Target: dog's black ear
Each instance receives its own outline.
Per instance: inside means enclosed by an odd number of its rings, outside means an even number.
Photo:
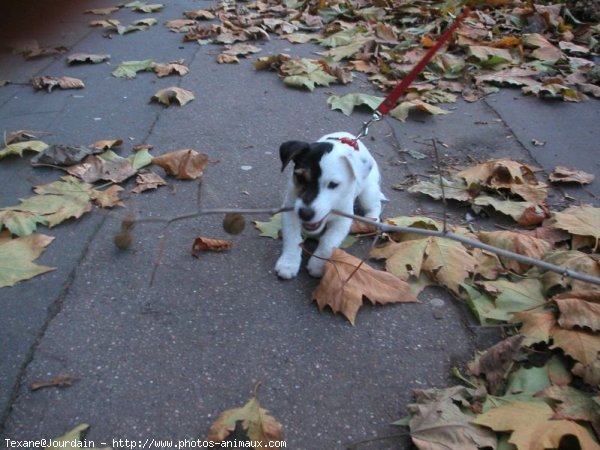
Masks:
[[[299,155],[309,150],[309,145],[307,142],[297,141],[288,141],[281,144],[279,151],[280,157],[282,164],[282,172],[291,160],[295,160]]]

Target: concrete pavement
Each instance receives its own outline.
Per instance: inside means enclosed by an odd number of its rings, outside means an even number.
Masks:
[[[68,7],[66,2],[22,2],[18,9],[4,3],[0,8],[0,38],[34,38],[46,45],[65,45],[70,52],[111,53],[110,64],[66,66],[64,56],[25,61],[18,55],[1,54],[0,78],[15,82],[0,88],[0,129],[48,130],[45,142],[87,145],[101,139],[124,139],[123,156],[137,143],[153,144],[153,155],[191,147],[212,157],[200,189],[196,183],[168,180],[172,187],[130,197],[126,209],[98,210],[42,233],[57,237],[38,262],[58,270],[0,291],[0,448],[9,439],[38,439],[58,436],[82,422],[92,425],[87,439],[111,444],[113,439],[202,439],[220,411],[244,404],[257,381],[262,381],[260,401],[283,425],[288,449],[341,449],[356,441],[399,434],[389,423],[404,415],[413,389],[448,385],[451,367],[464,364],[477,348],[486,348],[494,334],[474,327],[470,312],[440,289],[429,289],[419,296],[423,303],[361,308],[355,328],[328,311],[320,313],[309,297],[317,282],[304,273],[290,282],[279,281],[272,271],[281,243],[262,237],[249,225],[227,253],[190,258],[191,243],[197,235],[224,237],[219,217],[204,217],[171,225],[143,224],[136,229],[132,250],[121,253],[111,240],[127,210],[141,217],[170,217],[195,210],[199,189],[203,207],[278,207],[286,181],[276,153],[280,143],[290,139],[314,139],[333,130],[358,131],[367,114],[344,115],[329,110],[324,92],[344,93],[371,89],[361,82],[307,92],[286,88],[273,73],[253,71],[251,58],[236,66],[215,64],[218,47],[183,44],[162,22],[180,17],[184,10],[211,6],[211,1],[171,1],[156,17],[160,23],[146,31],[106,39],[102,30],[87,25],[95,17],[81,14],[86,9],[114,4],[100,0]],[[447,144],[442,161],[447,165],[506,156],[536,165],[548,172],[561,163],[599,174],[600,104],[593,100],[577,105],[522,97],[518,91],[505,90],[477,103],[449,105],[453,113],[446,116],[414,115],[404,124],[391,119],[376,125],[367,143],[382,169],[384,191],[390,200],[383,215],[440,214],[441,204],[391,188],[412,175],[426,173],[433,166],[431,150],[421,143],[434,137]],[[31,194],[31,185],[56,180],[62,173],[48,168],[31,168],[27,157],[0,160],[0,206],[8,206]],[[129,81],[110,75],[120,61],[148,59],[163,62],[184,58],[191,69],[188,76],[159,78],[146,72]],[[34,75],[65,75],[83,79],[87,88],[77,91],[34,92],[27,80]],[[165,108],[147,101],[159,88],[175,85],[194,91],[197,99],[184,107]],[[563,192],[591,204],[600,193],[597,181],[588,188],[563,188],[553,191],[552,202],[565,204]],[[80,378],[70,388],[30,391],[29,383],[64,373]],[[307,56],[315,49],[274,39],[263,43],[260,56],[284,51]],[[409,449],[407,436],[361,444],[360,449]],[[430,157],[420,161],[396,150],[397,141]],[[113,15],[126,23],[141,16],[123,9]],[[164,235],[166,242],[153,283],[149,284]],[[451,215],[458,221],[468,208],[452,205]],[[364,256],[369,242],[352,246],[351,253]],[[532,139],[547,142],[543,147],[533,146]]]

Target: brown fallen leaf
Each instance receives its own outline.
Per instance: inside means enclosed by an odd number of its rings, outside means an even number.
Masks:
[[[184,60],[180,60],[167,63],[158,63],[154,65],[153,69],[158,77],[164,77],[173,74],[177,74],[181,76],[186,76],[189,72],[189,68],[183,64]]]
[[[494,231],[492,232],[482,232],[478,233],[478,238],[484,243],[523,255],[529,257],[539,259],[543,259],[546,254],[553,249],[552,244],[544,240],[518,232],[508,231]],[[531,265],[519,262],[512,259],[501,256],[499,257],[505,268],[519,274],[523,274],[532,267]]]
[[[558,322],[561,327],[567,329],[571,329],[577,327],[588,328],[594,331],[600,331],[600,292],[596,291],[570,291],[554,296],[552,299],[558,306],[560,313]]]
[[[231,55],[223,53],[222,53],[218,55],[217,54],[216,61],[218,64],[234,64],[239,63],[239,59],[235,55]]]
[[[175,20],[170,20],[165,23],[166,27],[175,32],[188,32],[189,28],[196,25],[196,21],[191,19],[173,19]]]
[[[384,304],[406,302],[418,302],[417,298],[410,292],[410,286],[406,282],[387,272],[374,269],[359,259],[339,249],[334,249],[332,256],[326,263],[324,275],[319,284],[312,294],[312,298],[317,301],[320,311],[327,305],[336,313],[340,312],[354,325],[357,312],[362,305],[365,297],[374,304]]]
[[[99,207],[104,208],[112,208],[118,206],[124,207],[124,203],[122,201],[119,197],[119,192],[124,190],[121,186],[113,185],[103,191],[97,190],[92,190],[90,196],[90,197]]]
[[[192,256],[198,258],[201,252],[205,251],[220,252],[225,251],[231,249],[233,244],[230,240],[215,239],[203,237],[197,237],[194,242],[192,248]]]
[[[266,448],[273,441],[277,442],[283,440],[282,426],[276,419],[269,414],[269,411],[261,407],[257,397],[257,385],[254,395],[243,407],[233,408],[222,412],[213,423],[210,428],[208,434],[208,440],[220,443],[227,439],[234,431],[239,424],[241,424],[242,431],[246,434],[249,440],[262,442],[261,446],[256,448]]]
[[[597,434],[600,434],[600,410],[591,393],[583,392],[571,386],[558,386],[554,385],[546,388],[540,392],[535,394],[535,397],[540,397],[550,399],[558,402],[552,419],[562,419],[584,421],[589,422],[594,428]]]
[[[420,450],[476,450],[496,447],[497,437],[492,431],[472,424],[471,408],[481,402],[481,392],[461,386],[453,386],[445,389],[414,390],[415,402],[408,405],[407,409],[411,415],[409,423],[410,436],[415,447]]]
[[[260,52],[262,49],[259,47],[250,44],[242,43],[236,43],[238,44],[230,45],[226,46],[226,48],[222,53],[227,55],[236,56],[246,56],[246,55]]]
[[[116,6],[115,7],[99,8],[86,10],[85,12],[86,14],[103,15],[108,15],[119,10],[120,8]]]
[[[46,89],[50,93],[55,87],[59,87],[61,89],[80,89],[86,87],[82,80],[76,78],[68,77],[39,76],[31,79],[32,86],[37,90]]]
[[[151,150],[155,147],[151,144],[137,144],[131,149],[135,152],[138,152],[144,150]]]
[[[169,174],[180,180],[191,180],[201,177],[209,159],[208,155],[196,151],[191,149],[181,149],[153,158],[152,163],[164,169]]]
[[[20,54],[26,59],[32,59],[42,57],[55,55],[63,53],[67,51],[66,47],[62,46],[52,47],[40,47],[39,43],[35,40],[25,40],[11,46],[14,54]]]
[[[547,195],[547,185],[538,181],[535,176],[533,168],[525,164],[508,159],[500,159],[496,160],[491,160],[468,168],[456,174],[466,180],[467,185],[478,184],[486,186],[493,189],[507,189],[535,205],[543,205]]]
[[[557,166],[549,176],[549,181],[554,182],[573,182],[583,184],[589,184],[595,179],[595,175],[579,170],[562,166]]]
[[[156,101],[165,105],[170,106],[173,102],[177,102],[181,106],[183,106],[191,101],[195,98],[193,92],[177,87],[171,87],[167,88],[161,89],[155,93],[155,95],[151,97],[151,101]]]
[[[551,333],[556,325],[556,318],[554,312],[544,311],[523,311],[513,313],[511,320],[512,323],[520,323],[521,325],[519,331],[520,335],[524,336],[523,345],[528,346],[541,342],[548,343],[551,337]]]
[[[99,180],[107,180],[115,183],[119,183],[134,175],[136,171],[131,162],[126,158],[118,158],[111,160],[106,160],[101,157],[94,155],[90,155],[84,159],[81,163],[67,167],[65,170],[70,174],[79,178],[88,183],[93,183]]]
[[[357,220],[353,220],[350,232],[350,234],[365,235],[370,235],[376,233],[378,229],[375,225],[367,224],[363,222]]]
[[[78,378],[71,375],[62,374],[54,377],[52,379],[40,381],[35,381],[30,384],[30,390],[33,391],[43,388],[50,387],[67,387],[72,385],[73,381],[79,380]]]
[[[38,139],[38,135],[47,135],[52,134],[47,132],[30,130],[17,130],[12,132],[7,133],[5,137],[5,145],[9,145],[15,143],[23,142]]]
[[[507,402],[489,410],[475,418],[472,423],[489,427],[495,431],[512,432],[508,442],[518,450],[538,450],[562,448],[561,442],[568,442],[564,439],[568,436],[572,445],[566,447],[590,450],[600,450],[599,446],[586,428],[573,421],[552,419],[554,412],[551,406],[544,402],[536,399],[535,401],[517,401]]]
[[[62,144],[53,144],[41,153],[37,155],[31,160],[32,164],[47,164],[63,166],[70,166],[78,163],[88,156],[102,152],[102,149],[98,149],[86,146],[77,146]]]
[[[489,390],[492,395],[500,395],[503,390],[505,381],[509,367],[513,364],[513,360],[517,353],[521,348],[524,336],[520,335],[515,335],[504,340],[486,350],[477,360],[469,364],[469,371],[475,376],[485,375]]]
[[[80,64],[89,63],[96,64],[101,63],[110,59],[110,54],[93,54],[75,53],[67,56],[67,63],[71,65],[74,64]]]
[[[93,148],[99,150],[106,150],[121,146],[123,144],[123,140],[119,139],[115,139],[117,140],[101,140],[97,141],[93,144],[92,145]]]
[[[215,15],[209,11],[201,9],[197,10],[183,11],[183,15],[189,19],[200,20],[211,20],[215,18]]]
[[[148,190],[155,189],[161,186],[167,185],[164,179],[157,174],[152,172],[147,173],[141,173],[137,175],[136,182],[136,187],[131,191],[135,193],[140,193]]]
[[[594,243],[594,250],[596,250],[600,244],[600,209],[590,205],[584,205],[580,206],[573,206],[561,212],[555,213],[555,220],[554,227],[560,229],[565,230],[577,237],[593,237]],[[573,247],[579,248],[578,244]]]

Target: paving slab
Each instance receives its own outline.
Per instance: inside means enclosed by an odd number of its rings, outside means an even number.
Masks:
[[[226,239],[219,216],[205,216],[172,224],[138,223],[130,251],[119,251],[111,241],[126,213],[141,218],[168,218],[196,211],[199,201],[203,207],[263,208],[279,206],[289,173],[280,174],[279,143],[292,139],[314,140],[325,133],[342,130],[357,132],[368,114],[360,112],[348,117],[328,109],[326,92],[344,93],[370,89],[364,81],[307,92],[286,88],[273,73],[253,71],[250,58],[233,67],[214,63],[220,47],[181,43],[181,36],[164,28],[163,21],[180,17],[183,10],[210,6],[210,1],[172,1],[157,17],[160,24],[146,31],[106,39],[101,29],[90,29],[81,10],[113,4],[104,0],[63,10],[60,30],[39,29],[40,37],[57,42],[64,37],[71,51],[111,53],[110,64],[67,67],[62,57],[31,62],[5,55],[11,65],[0,64],[0,79],[10,76],[23,83],[31,76],[48,73],[81,77],[87,85],[82,91],[35,92],[27,85],[9,85],[0,89],[0,124],[4,130],[37,129],[52,132],[46,142],[86,145],[100,139],[125,139],[124,156],[135,143],[152,143],[154,156],[185,147],[208,153],[211,160],[201,184],[168,179],[170,186],[139,195],[128,195],[125,209],[95,210],[81,219],[42,232],[57,237],[39,261],[58,270],[0,291],[0,351],[0,439],[35,439],[58,436],[82,422],[92,425],[87,439],[112,445],[114,439],[203,439],[219,411],[244,404],[259,380],[261,401],[283,425],[288,449],[342,449],[357,441],[390,437],[361,444],[361,449],[405,449],[411,445],[390,423],[404,415],[414,389],[449,385],[451,367],[464,365],[476,349],[486,348],[496,334],[476,327],[467,309],[440,289],[427,289],[420,297],[421,303],[376,307],[366,305],[360,310],[355,327],[329,311],[319,312],[310,295],[318,283],[303,271],[294,281],[279,281],[272,270],[282,243],[258,235],[249,222],[230,252],[191,257],[191,244],[197,235]],[[366,142],[382,169],[384,191],[389,199],[383,216],[422,214],[442,218],[441,203],[391,188],[410,178],[435,174],[431,138],[441,142],[441,166],[447,169],[504,156],[541,166],[547,173],[557,161],[586,164],[588,171],[599,171],[588,162],[597,149],[598,135],[589,132],[598,119],[598,101],[579,105],[548,104],[506,90],[481,102],[449,105],[453,113],[442,117],[415,114],[404,124],[389,118],[375,126]],[[2,207],[30,194],[32,185],[56,179],[62,174],[54,169],[29,167],[28,159],[7,158],[0,163]],[[151,73],[142,73],[132,80],[117,79],[110,74],[121,61],[148,58],[163,62],[184,58],[191,68],[189,76],[158,79]],[[184,107],[165,107],[147,102],[157,89],[174,85],[194,91],[196,99]],[[72,387],[29,391],[30,382],[65,373],[79,377]],[[274,40],[261,43],[263,55],[285,51],[308,57],[316,48]],[[449,212],[453,221],[460,221],[469,208],[453,204]],[[362,258],[368,252],[369,240],[354,245],[349,251]],[[120,10],[115,16],[125,22],[142,16]],[[563,133],[567,112],[573,131],[578,123],[582,132]],[[420,161],[409,156],[407,149],[417,150],[428,156]],[[543,149],[530,148],[530,138],[548,142]],[[575,190],[572,195],[589,201],[588,191]],[[562,191],[555,192],[557,200],[563,201]],[[569,156],[560,151],[569,145]]]

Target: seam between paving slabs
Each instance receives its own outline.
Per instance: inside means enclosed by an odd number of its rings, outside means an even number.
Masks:
[[[527,155],[533,161],[545,171],[540,163],[527,147],[521,140],[518,135],[506,121],[498,111],[488,102],[486,98],[483,98],[482,101],[501,121],[504,126],[510,133],[515,139],[518,144]]]
[[[10,395],[6,408],[0,413],[0,437],[3,437],[7,421],[19,396],[19,392],[27,369],[29,365],[33,360],[37,349],[53,319],[61,312],[64,301],[69,292],[71,286],[77,275],[77,271],[82,262],[88,254],[90,246],[104,225],[110,214],[105,214],[99,223],[94,229],[87,241],[85,246],[80,256],[77,260],[74,268],[69,274],[64,285],[56,299],[48,306],[46,318],[39,330],[21,365]],[[148,140],[152,134],[164,110],[164,108],[157,112],[155,117],[150,125],[144,139],[144,143]],[[46,70],[54,61],[52,61],[37,72],[38,74]],[[91,31],[82,36],[74,45],[78,45]],[[190,64],[194,61],[197,53],[201,48],[200,46],[197,51],[193,53]],[[177,84],[179,87],[182,82],[181,78]],[[0,105],[1,108],[6,102]]]
[[[89,237],[81,254],[77,260],[73,269],[69,274],[58,296],[47,308],[47,315],[34,340],[27,353],[18,373],[5,409],[0,417],[0,437],[4,433],[6,422],[13,408],[13,406],[19,396],[19,391],[28,366],[33,360],[37,349],[53,319],[61,312],[64,301],[69,292],[71,285],[76,277],[78,269],[88,253],[91,244],[107,219],[108,213],[104,215],[100,222],[94,229],[90,237]]]
[[[33,76],[39,76],[44,72],[58,59],[62,58],[63,56],[62,54],[57,57],[53,57],[49,58],[48,63],[41,68],[36,72],[35,72]],[[71,47],[75,47],[78,45],[95,30],[89,30],[81,36],[81,38],[76,41]],[[24,81],[15,82],[9,83],[13,85],[21,86],[21,90],[25,86],[31,86],[30,80],[26,82]],[[14,96],[9,96],[5,101],[0,104],[0,108],[2,108],[10,101],[14,99]]]

